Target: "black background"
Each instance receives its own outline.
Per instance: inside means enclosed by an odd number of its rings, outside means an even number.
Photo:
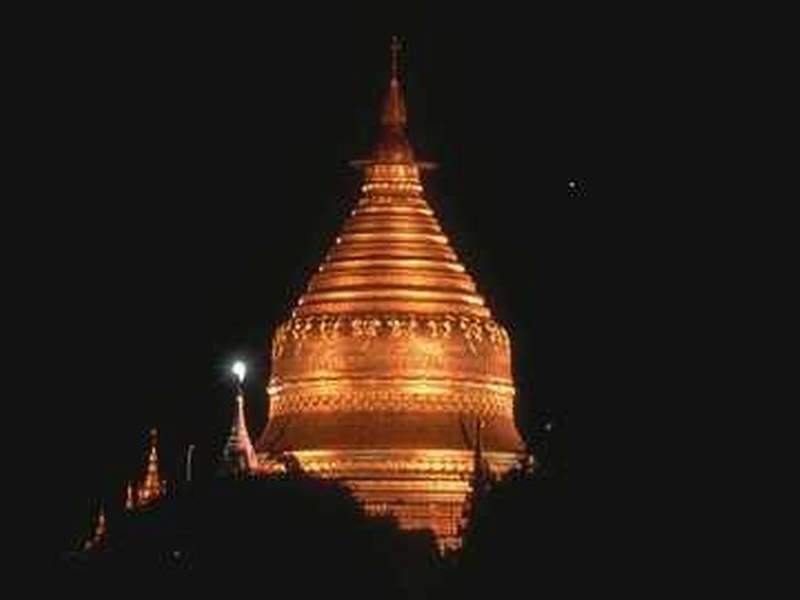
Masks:
[[[168,477],[178,477],[187,444],[196,444],[199,470],[209,465],[223,442],[231,411],[230,363],[240,357],[249,364],[247,419],[253,438],[265,424],[268,343],[275,328],[289,313],[356,200],[360,176],[347,162],[368,154],[376,131],[378,105],[386,87],[391,34],[402,38],[401,67],[409,114],[409,133],[418,157],[441,165],[426,178],[426,194],[459,256],[474,275],[496,318],[511,330],[518,395],[518,425],[528,435],[539,413],[564,417],[573,402],[567,382],[576,377],[570,358],[578,342],[574,325],[585,299],[575,297],[581,257],[592,252],[576,229],[591,209],[593,176],[600,166],[592,124],[601,121],[608,81],[599,76],[591,45],[564,20],[522,20],[513,15],[462,26],[453,15],[407,14],[396,23],[390,13],[328,22],[321,14],[289,23],[269,15],[86,15],[86,21],[74,14],[44,18],[27,51],[38,65],[31,75],[29,147],[37,163],[27,191],[43,265],[27,274],[36,299],[31,303],[36,378],[37,435],[46,454],[51,547],[64,550],[88,528],[91,508],[98,498],[119,502],[125,481],[142,473],[148,427],[159,427],[163,468]]]

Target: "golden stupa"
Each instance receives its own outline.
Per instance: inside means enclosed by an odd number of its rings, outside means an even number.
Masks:
[[[142,508],[151,504],[162,497],[166,494],[166,480],[161,480],[159,472],[159,462],[157,448],[158,438],[157,429],[151,429],[149,433],[149,446],[147,467],[144,477],[137,485],[135,490],[129,481],[126,491],[126,500],[125,504],[126,510],[133,510]]]
[[[459,262],[425,198],[420,173],[428,164],[417,162],[406,135],[406,109],[397,69],[397,41],[392,44],[392,70],[388,93],[382,110],[380,138],[370,159],[356,163],[365,172],[361,198],[288,321],[277,329],[272,344],[272,371],[267,390],[270,399],[268,424],[257,444],[259,468],[267,472],[295,464],[313,476],[338,479],[348,486],[370,514],[393,514],[403,529],[432,529],[442,549],[457,547],[474,467],[472,430],[480,422],[483,458],[494,476],[502,475],[524,456],[525,448],[513,421],[514,392],[509,334],[494,319],[470,276]]]

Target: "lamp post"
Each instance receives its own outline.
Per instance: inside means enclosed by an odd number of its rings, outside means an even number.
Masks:
[[[194,444],[190,444],[187,451],[186,464],[186,479],[187,483],[191,483],[192,479],[192,459],[195,446]]]
[[[236,387],[237,396],[243,396],[244,392],[243,385],[247,370],[246,364],[241,361],[236,361],[233,366],[231,370],[235,377]]]

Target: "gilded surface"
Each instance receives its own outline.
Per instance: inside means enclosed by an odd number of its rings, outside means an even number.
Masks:
[[[512,385],[509,341],[507,332],[492,320],[450,315],[436,316],[395,315],[387,316],[364,315],[348,316],[298,317],[279,327],[272,344],[273,379],[283,381],[340,376],[362,377],[396,375],[430,378],[455,379]]]
[[[474,462],[472,443],[464,434],[464,423],[485,420],[484,457],[497,476],[507,471],[525,450],[513,421],[514,392],[509,333],[494,321],[470,274],[461,264],[425,198],[419,171],[426,165],[416,162],[405,132],[406,112],[399,80],[394,69],[383,110],[379,140],[370,159],[358,163],[365,172],[360,198],[288,321],[276,330],[271,345],[272,371],[268,387],[270,420],[257,445],[261,471],[270,472],[286,468],[276,457],[291,455],[293,462],[315,476],[336,478],[348,485],[370,513],[390,512],[406,528],[432,528],[443,547],[456,547]]]
[[[463,520],[463,508],[469,495],[474,458],[471,451],[416,451],[377,450],[373,451],[301,451],[293,453],[304,471],[317,477],[343,480],[362,502],[367,513],[377,515],[389,514],[395,517],[401,527],[409,529],[433,529],[442,550],[459,548]],[[500,476],[513,466],[519,456],[511,453],[489,453],[485,456],[495,476]],[[280,462],[262,457],[261,468],[266,472],[279,472],[285,469]]]
[[[405,393],[391,389],[389,390],[355,390],[351,392],[326,394],[322,393],[289,393],[273,395],[273,407],[270,413],[272,417],[316,412],[320,413],[353,412],[407,413],[446,413],[469,414],[485,418],[500,416],[513,420],[513,403],[512,396],[480,392],[444,393],[440,397],[412,392]]]

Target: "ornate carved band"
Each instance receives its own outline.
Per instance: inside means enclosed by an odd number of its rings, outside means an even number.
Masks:
[[[453,392],[446,394],[429,394],[380,390],[350,390],[337,393],[311,395],[301,392],[270,393],[271,399],[270,418],[279,415],[306,413],[368,412],[393,413],[449,413],[470,414],[485,417],[494,417],[499,416],[513,418],[513,387],[508,393],[490,392],[471,390],[467,392]]]
[[[305,471],[318,476],[337,478],[376,476],[420,477],[425,479],[433,475],[438,477],[469,478],[472,474],[474,466],[474,457],[471,451],[433,451],[405,452],[388,450],[383,452],[333,451],[301,451],[292,453]],[[502,475],[510,470],[521,457],[513,453],[495,452],[488,452],[483,455],[494,475]],[[260,454],[259,461],[261,467],[268,470],[275,459]]]
[[[461,315],[439,315],[421,316],[410,314],[396,315],[319,315],[293,318],[280,326],[276,332],[273,341],[273,359],[279,358],[284,354],[287,344],[308,339],[333,341],[345,338],[367,339],[383,337],[392,338],[462,339],[473,353],[482,345],[508,349],[510,345],[508,333],[504,328],[493,320]]]

